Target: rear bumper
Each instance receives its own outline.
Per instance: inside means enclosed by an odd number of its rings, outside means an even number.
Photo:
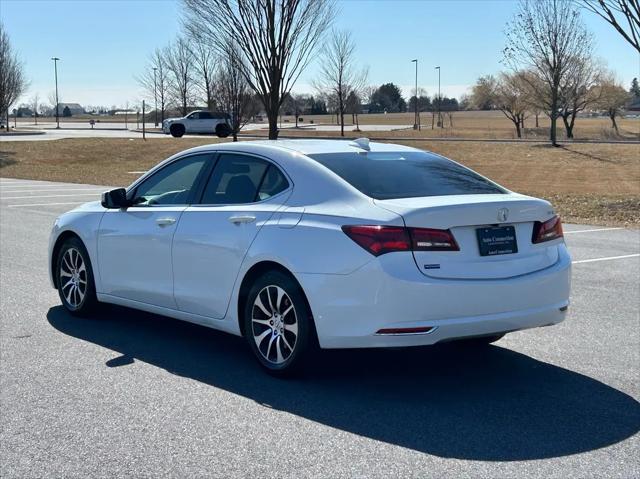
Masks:
[[[564,320],[569,302],[571,259],[564,245],[559,245],[559,259],[553,266],[534,273],[502,280],[444,280],[425,277],[403,253],[391,253],[377,258],[355,272],[347,275],[303,274],[297,275],[309,300],[314,317],[321,347],[328,348],[398,347],[424,345],[466,337],[501,333],[556,324]],[[430,327],[430,332],[416,334],[386,335],[376,334],[380,329]]]

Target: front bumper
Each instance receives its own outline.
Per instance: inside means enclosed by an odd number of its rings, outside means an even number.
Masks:
[[[445,280],[426,277],[419,272],[412,261],[407,261],[404,253],[391,253],[377,258],[353,273],[347,275],[309,274],[297,274],[311,306],[321,348],[336,348],[397,347],[427,345],[459,338],[501,333],[556,324],[564,320],[569,302],[571,267],[571,259],[563,243],[559,247],[559,260],[553,266],[534,273],[501,280]],[[430,327],[428,333],[386,335],[376,334],[380,329]]]

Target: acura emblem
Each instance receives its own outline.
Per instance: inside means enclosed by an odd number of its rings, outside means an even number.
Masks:
[[[497,217],[498,221],[500,222],[504,222],[506,221],[508,217],[509,211],[507,208],[501,208],[498,210]]]

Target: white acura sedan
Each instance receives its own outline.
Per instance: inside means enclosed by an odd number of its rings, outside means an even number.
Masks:
[[[100,302],[113,303],[189,321],[245,337],[260,364],[275,375],[299,369],[315,345],[326,348],[403,347],[466,339],[471,344],[488,344],[513,331],[555,324],[564,319],[569,303],[571,261],[565,245],[560,220],[548,202],[509,191],[486,178],[444,157],[412,148],[363,140],[350,141],[259,141],[208,145],[188,150],[163,161],[131,185],[104,193],[101,202],[88,203],[56,219],[49,244],[49,272],[65,308],[75,315],[88,315]]]

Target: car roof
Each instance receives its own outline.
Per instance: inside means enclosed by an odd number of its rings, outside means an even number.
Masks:
[[[251,150],[257,147],[265,147],[271,149],[284,150],[299,153],[305,155],[310,155],[326,153],[340,153],[364,151],[378,152],[403,151],[421,151],[414,148],[396,144],[389,143],[369,142],[369,150],[365,150],[353,140],[299,139],[285,139],[281,140],[259,140],[207,145],[198,149],[233,150]]]

